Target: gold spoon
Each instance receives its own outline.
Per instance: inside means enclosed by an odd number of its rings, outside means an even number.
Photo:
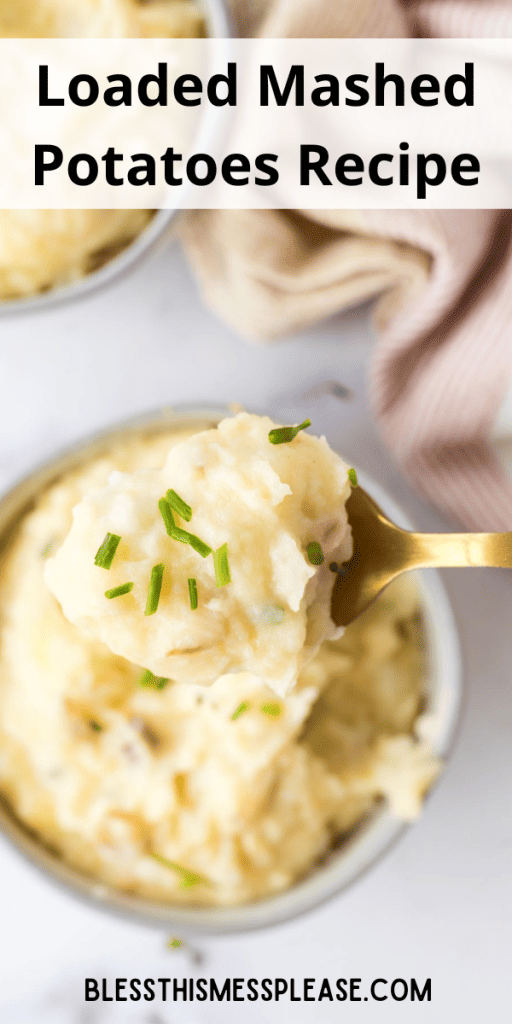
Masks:
[[[395,577],[406,571],[426,567],[499,567],[512,568],[512,533],[417,534],[403,530],[388,520],[380,508],[361,487],[355,486],[346,504],[353,537],[353,554],[351,559],[338,568],[332,598],[332,617],[337,626],[346,626],[366,609]]]

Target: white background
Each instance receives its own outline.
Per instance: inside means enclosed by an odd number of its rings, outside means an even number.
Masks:
[[[347,893],[296,922],[269,931],[196,942],[204,957],[201,976],[359,977],[368,982],[375,977],[432,978],[432,1003],[206,1004],[135,1007],[120,1003],[115,1018],[110,1008],[85,1008],[82,997],[83,976],[189,976],[194,969],[187,953],[166,951],[164,934],[100,914],[53,887],[0,839],[0,1018],[3,1024],[108,1022],[262,1024],[270,1022],[392,1021],[478,1024],[487,1019],[503,1024],[511,1019],[510,977],[512,945],[512,701],[511,697],[512,579],[505,571],[458,570],[444,575],[459,623],[465,661],[467,707],[454,756],[422,819],[381,863]],[[441,529],[448,525],[410,493],[378,440],[368,411],[364,367],[373,344],[367,311],[353,312],[294,338],[262,348],[245,344],[204,309],[180,252],[174,246],[107,292],[57,311],[0,321],[0,487],[8,484],[57,448],[117,419],[163,404],[238,401],[251,408],[307,414],[341,451],[382,483],[422,529]],[[312,382],[334,378],[354,389],[354,399],[344,403],[330,397],[301,404],[300,395]]]

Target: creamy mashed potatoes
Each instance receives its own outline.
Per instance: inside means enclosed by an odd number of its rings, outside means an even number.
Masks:
[[[169,435],[129,440],[51,486],[19,525],[3,561],[1,600],[0,692],[0,785],[17,816],[72,864],[107,885],[163,901],[224,906],[262,897],[286,888],[313,866],[336,837],[355,826],[379,798],[386,797],[400,818],[416,817],[423,794],[439,771],[435,757],[413,734],[426,689],[420,608],[412,580],[399,580],[337,640],[327,641],[303,669],[295,686],[282,700],[253,673],[223,674],[208,688],[184,680],[150,686],[140,684],[145,665],[134,665],[69,623],[44,581],[44,567],[71,528],[74,507],[86,496],[105,489],[113,472],[134,472],[159,467],[191,434]]]
[[[57,38],[61,37],[78,38],[125,37],[129,38],[146,37],[178,38],[195,37],[204,35],[204,16],[199,5],[190,0],[0,0],[0,36],[8,38]]]
[[[343,561],[351,556],[351,541],[345,505],[351,489],[346,466],[324,440],[301,432],[289,443],[271,444],[268,435],[275,426],[269,418],[242,413],[173,447],[162,469],[113,474],[106,489],[87,496],[74,508],[71,532],[46,567],[46,582],[62,606],[66,618],[119,655],[152,671],[156,676],[211,685],[222,673],[250,671],[282,696],[294,685],[299,672],[324,640],[336,635],[330,611],[333,577],[328,564],[333,557]],[[174,513],[176,526],[198,537],[206,546],[202,551],[169,536],[158,503],[171,489],[189,506],[189,521]],[[95,554],[107,534],[122,538],[110,570],[95,565]],[[163,584],[156,614],[145,614],[153,566],[163,566]],[[225,545],[230,581],[224,586],[217,577],[214,552]],[[105,593],[128,582],[134,586],[131,592],[112,600]],[[187,580],[195,579],[198,595],[197,608],[192,610]],[[308,545],[319,545],[320,564],[313,564]]]
[[[118,255],[147,226],[152,215],[148,210],[0,210],[0,300],[14,300],[73,283]],[[200,6],[192,0],[0,0],[0,37],[34,38],[83,37],[159,37],[174,38],[203,36],[205,31],[204,18]]]

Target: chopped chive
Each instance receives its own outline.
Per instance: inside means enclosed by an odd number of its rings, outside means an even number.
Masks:
[[[181,528],[175,525],[170,528],[168,532],[170,537],[185,544],[189,544],[189,538],[191,535],[186,531]]]
[[[157,611],[159,603],[165,565],[161,563],[152,568],[146,603],[145,615],[148,616],[153,614]]]
[[[109,599],[118,598],[116,597],[122,596],[131,592],[134,586],[134,582],[128,582],[124,584],[112,589],[106,591],[105,596]]]
[[[158,503],[158,507],[163,519],[167,534],[172,537],[172,532],[176,527],[176,526],[172,511],[166,498],[161,498]]]
[[[321,565],[324,561],[324,557],[321,546],[318,542],[314,541],[307,544],[307,552],[308,558],[311,564],[316,565]]]
[[[97,552],[95,558],[95,565],[105,569],[110,570],[119,544],[121,540],[120,536],[107,532],[104,540]]]
[[[163,677],[156,677],[150,670],[146,670],[140,679],[138,685],[142,687],[153,687],[160,690],[165,688],[168,684],[170,680]]]
[[[190,605],[192,610],[196,610],[198,607],[198,598],[197,583],[194,578],[188,578],[188,585],[190,601]]]
[[[215,551],[213,555],[216,584],[218,588],[231,582],[228,558],[227,542]]]
[[[163,857],[156,853],[151,852],[150,856],[155,860],[164,866],[178,873],[181,877],[180,887],[187,889],[200,884],[208,884],[207,880],[199,875],[182,866]]]
[[[96,721],[95,720],[91,720],[89,724],[90,724],[91,729],[96,732],[101,732],[102,728],[100,724]]]
[[[204,558],[208,556],[212,551],[211,547],[204,542],[198,537],[181,528],[176,525],[171,507],[167,499],[163,497],[158,504],[166,529],[167,534],[173,539],[189,545],[195,550]]]
[[[187,533],[186,535],[188,544],[198,553],[204,558],[205,558],[212,552],[212,548],[193,534]]]
[[[267,703],[262,705],[261,706],[261,711],[266,714],[272,717],[279,717],[282,712],[282,706],[277,703]]]
[[[250,704],[247,702],[242,702],[231,716],[232,720],[234,721],[250,708]]]
[[[354,468],[350,468],[347,474],[350,481],[353,486],[356,487],[358,486],[358,482],[356,470]]]
[[[167,943],[167,948],[172,949],[177,949],[182,948],[184,944],[182,940],[181,940],[176,937],[171,937]]]
[[[298,426],[288,426],[280,428],[275,428],[270,431],[268,436],[271,444],[278,444],[290,442],[295,438],[298,433],[311,425],[311,421],[308,419]]]
[[[41,556],[44,560],[45,559],[49,556],[52,550],[54,543],[54,539],[51,539],[45,546],[41,552]]]
[[[166,498],[169,505],[181,518],[188,522],[192,519],[192,508],[173,490],[171,489],[167,491]]]
[[[195,550],[204,558],[208,556],[212,551],[211,547],[202,541],[195,535],[178,527],[174,526],[169,534],[172,538],[190,546]]]

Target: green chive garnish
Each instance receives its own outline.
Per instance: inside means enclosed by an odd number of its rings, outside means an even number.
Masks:
[[[105,594],[106,598],[111,599],[116,598],[122,596],[131,592],[134,586],[134,582],[128,582],[124,584],[112,589],[106,591]]]
[[[166,497],[169,505],[182,519],[188,522],[192,519],[192,508],[184,501],[179,496],[174,490],[171,489],[167,491]]]
[[[188,544],[189,542],[189,533],[181,528],[180,528],[175,525],[169,532],[169,536],[176,540],[180,541],[181,543]]]
[[[163,498],[159,501],[158,506],[164,522],[167,534],[173,539],[189,545],[195,550],[204,558],[208,556],[212,550],[208,545],[195,535],[176,526],[172,510],[167,498]]]
[[[101,732],[103,730],[102,729],[101,725],[97,722],[93,720],[90,721],[90,726],[93,731],[97,732]]]
[[[356,470],[354,468],[350,468],[348,471],[348,477],[351,483],[354,487],[358,486],[358,482]]]
[[[248,702],[242,702],[234,712],[231,717],[233,721],[240,717],[242,714],[248,710],[250,706]]]
[[[167,948],[172,949],[177,949],[182,948],[184,944],[182,940],[181,940],[176,937],[173,937],[168,940]]]
[[[198,598],[197,583],[194,578],[189,578],[188,583],[190,602],[191,609],[196,610],[198,606]]]
[[[186,542],[197,552],[204,558],[205,558],[212,552],[212,548],[202,541],[196,536],[185,531],[180,531],[186,534]]]
[[[321,565],[324,561],[324,557],[321,546],[318,542],[312,540],[307,546],[307,552],[308,558],[311,564],[316,565]]]
[[[178,527],[174,526],[169,533],[169,536],[176,540],[189,545],[195,550],[204,558],[208,556],[212,551],[211,547],[202,541],[195,535]]]
[[[53,538],[46,544],[41,553],[41,558],[45,559],[49,556],[53,548],[54,542]]]
[[[262,705],[261,706],[261,711],[266,714],[272,717],[279,717],[282,712],[282,706],[277,703],[267,703]]]
[[[107,532],[104,540],[97,552],[95,558],[95,565],[108,570],[110,569],[119,544],[121,540],[120,536]]]
[[[213,555],[216,584],[218,588],[231,582],[228,558],[227,542],[215,551]]]
[[[170,680],[163,677],[156,677],[150,670],[146,670],[143,675],[139,680],[139,686],[144,687],[153,687],[160,690],[166,687]]]
[[[155,860],[164,866],[178,873],[181,877],[180,887],[188,889],[200,884],[208,885],[208,883],[206,879],[184,867],[163,857],[156,853],[151,852],[150,856]]]
[[[176,529],[176,526],[172,511],[166,498],[161,498],[158,503],[158,507],[163,519],[167,534],[172,537],[172,531]]]
[[[146,603],[145,615],[148,616],[153,614],[157,611],[159,603],[165,565],[161,563],[152,568]]]
[[[275,444],[287,443],[292,441],[300,431],[305,429],[311,426],[311,421],[308,419],[298,426],[288,426],[280,428],[275,428],[270,431],[268,436],[270,443]]]

